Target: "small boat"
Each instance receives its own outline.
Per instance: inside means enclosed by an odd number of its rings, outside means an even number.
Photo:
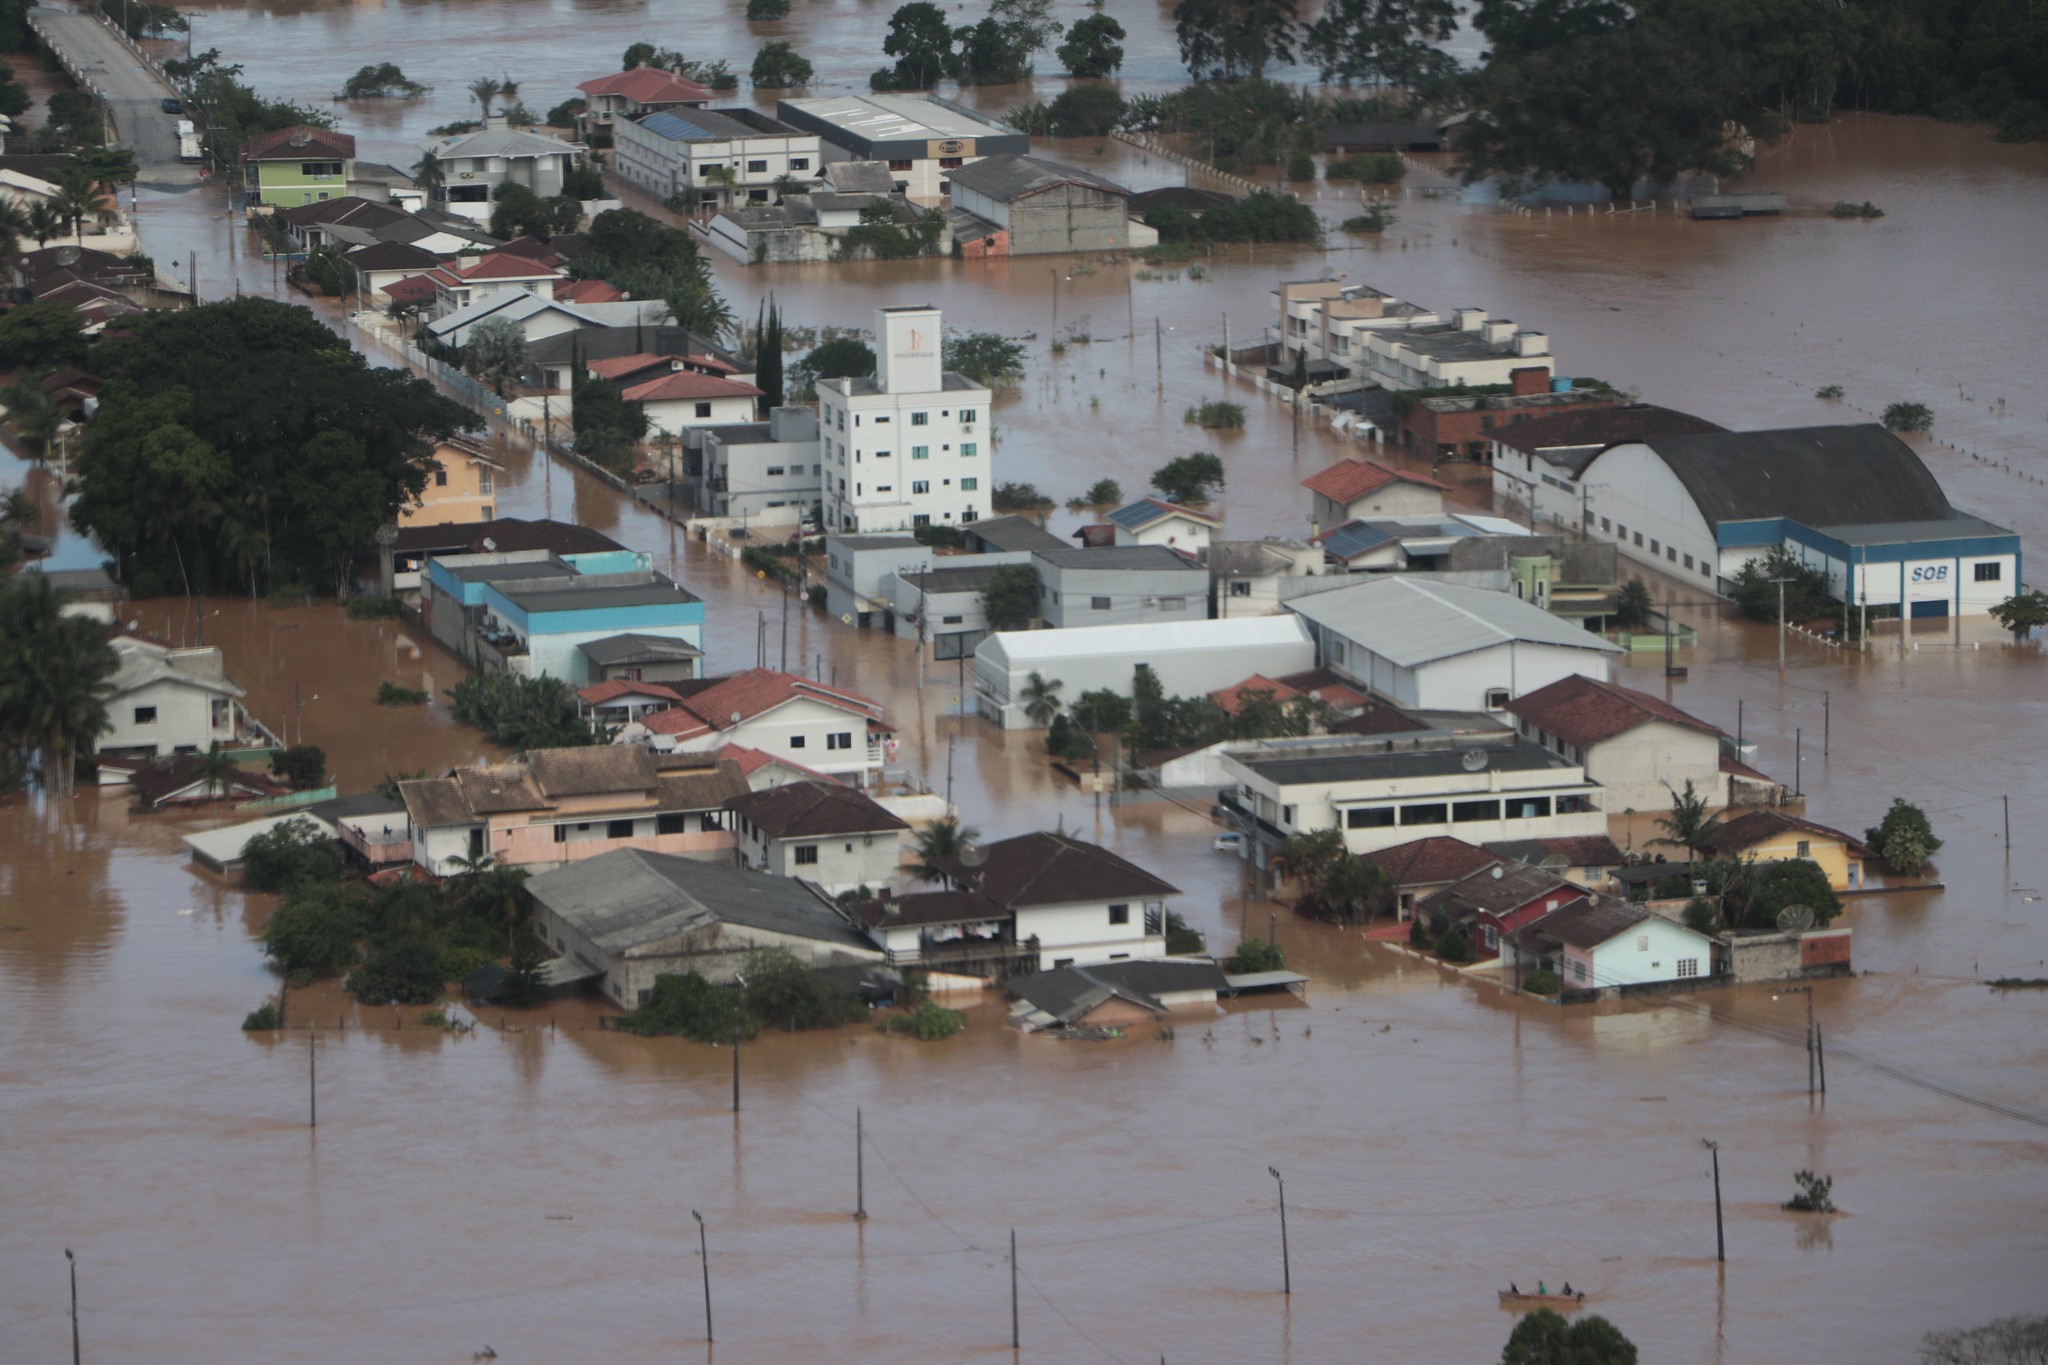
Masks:
[[[1502,1307],[1517,1308],[1550,1308],[1561,1311],[1569,1311],[1583,1306],[1585,1295],[1582,1291],[1571,1294],[1498,1291],[1499,1302]]]

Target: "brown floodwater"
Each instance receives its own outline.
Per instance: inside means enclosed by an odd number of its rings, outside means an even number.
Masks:
[[[2031,740],[2048,724],[2048,661],[1981,625],[1924,624],[1847,657],[1795,639],[1781,677],[1773,632],[1702,603],[1679,611],[1702,631],[1676,683],[1648,656],[1622,676],[1757,742],[1761,767],[1802,783],[1814,818],[1861,830],[1897,793],[1930,810],[1945,889],[1853,901],[1858,977],[1816,987],[1831,1062],[1825,1106],[1806,1098],[1801,1002],[1751,988],[1558,1012],[1242,899],[1201,809],[1146,802],[1101,810],[1047,769],[1032,739],[958,718],[955,669],[919,665],[907,645],[791,612],[787,659],[887,699],[906,738],[901,759],[993,837],[1062,822],[1167,875],[1217,947],[1271,926],[1313,984],[1305,1001],[1259,1002],[1102,1045],[1018,1037],[985,1005],[958,1040],[930,1046],[856,1030],[751,1043],[737,1118],[725,1050],[599,1032],[586,1004],[487,1017],[478,1034],[452,1038],[323,988],[294,996],[296,1022],[318,1021],[319,1129],[307,1131],[307,1036],[243,1037],[235,1023],[276,986],[253,939],[270,907],[189,868],[178,837],[223,817],[134,816],[116,791],[0,803],[0,1124],[10,1168],[0,1250],[0,1360],[61,1358],[67,1332],[63,1248],[79,1252],[82,1329],[89,1359],[461,1360],[489,1343],[506,1362],[707,1357],[693,1209],[707,1222],[717,1337],[734,1360],[959,1360],[1008,1352],[1008,1230],[1019,1234],[1024,1352],[1046,1361],[1490,1359],[1512,1323],[1492,1298],[1509,1281],[1572,1280],[1656,1362],[1910,1361],[1921,1332],[2038,1308],[2048,1273],[2048,993],[1988,991],[1982,977],[2047,975],[2048,789]],[[1001,408],[1003,473],[1063,498],[1105,474],[1134,491],[1168,455],[1214,447],[1230,462],[1229,535],[1300,530],[1306,507],[1295,480],[1349,447],[1311,430],[1296,455],[1282,409],[1244,387],[1245,432],[1198,437],[1179,414],[1224,389],[1199,350],[1265,325],[1273,281],[1337,271],[1435,306],[1479,305],[1550,333],[1563,365],[1735,426],[1835,420],[1813,389],[1841,382],[1860,417],[1904,397],[1937,409],[1929,457],[1957,503],[2017,526],[2036,555],[2048,522],[2037,348],[2048,153],[1929,123],[1849,117],[1768,152],[1756,176],[1797,208],[1782,220],[1698,225],[1659,216],[1539,219],[1414,198],[1384,240],[1325,253],[1234,248],[1201,278],[1072,259],[719,272],[741,313],[772,287],[797,325],[864,325],[874,304],[932,300],[957,323],[1032,336],[1028,377]],[[323,746],[346,789],[487,754],[439,697],[462,670],[410,627],[224,599],[133,604],[146,629],[222,645],[258,716]],[[475,4],[208,9],[197,33],[271,90],[312,91],[386,55],[438,87],[429,103],[348,115],[373,157],[460,113],[470,74],[507,68],[544,102],[530,53],[546,51],[565,88],[661,23],[648,6]],[[602,485],[511,449],[506,513],[573,517],[659,556],[705,599],[715,668],[782,656],[782,597]],[[142,189],[144,243],[162,259],[197,253],[203,278],[267,292],[269,267],[231,256],[222,200]],[[804,6],[788,28],[841,85],[868,69],[886,6]],[[1800,1167],[1833,1174],[1844,1216],[1819,1224],[1778,1210]],[[1721,1142],[1730,1262],[1718,1270],[1704,1137]],[[1108,143],[1099,161],[1135,184],[1170,183],[1178,167]],[[1134,85],[1163,85],[1172,49],[1147,15]],[[1271,1165],[1286,1177],[1294,1287],[1284,1297]],[[866,1111],[866,1222],[854,1223],[854,1110]],[[1813,211],[1838,199],[1875,200],[1887,218],[1842,224]],[[384,679],[435,693],[428,708],[377,708]],[[714,52],[742,64],[758,39],[731,25]]]

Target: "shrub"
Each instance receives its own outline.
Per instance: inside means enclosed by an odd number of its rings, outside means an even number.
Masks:
[[[387,681],[380,684],[376,700],[379,705],[390,707],[420,705],[425,704],[429,699],[428,693],[419,689],[409,688]]]
[[[347,978],[346,988],[364,1003],[424,1004],[437,1000],[443,991],[442,954],[432,943],[416,938],[408,938],[375,950],[367,961]]]
[[[922,1041],[937,1041],[952,1037],[964,1028],[966,1020],[964,1014],[926,1000],[907,1013],[891,1013],[878,1023],[887,1032],[909,1034]]]
[[[1831,384],[1822,387],[1816,391],[1815,398],[1823,400],[1840,400],[1844,395],[1845,390],[1841,384]]]
[[[324,750],[317,746],[300,744],[291,746],[271,754],[272,773],[283,778],[298,790],[314,789],[325,784],[327,772]]]
[[[1885,212],[1868,201],[1857,203],[1838,201],[1829,210],[1829,216],[1836,218],[1856,218],[1873,219],[1883,217]]]
[[[246,841],[242,857],[244,889],[260,893],[283,893],[302,885],[314,885],[337,882],[343,867],[342,855],[336,845],[310,818],[294,818]]]
[[[814,584],[808,590],[806,595],[812,606],[821,608],[825,606],[828,596],[828,590],[825,584]]]
[[[490,949],[476,946],[454,946],[443,949],[440,958],[440,975],[443,981],[461,982],[480,969],[498,961],[498,954]]]
[[[733,988],[714,986],[696,972],[658,976],[647,1000],[634,1015],[612,1020],[613,1026],[642,1035],[678,1035],[708,1043],[731,1041],[736,1021],[742,1036],[751,1037],[758,1029],[743,1013],[739,991]]]
[[[1242,405],[1224,400],[1211,400],[1188,408],[1184,414],[1184,423],[1197,425],[1205,429],[1241,429],[1245,423],[1245,412]]]
[[[781,1024],[793,1031],[835,1026],[863,1017],[867,1008],[854,991],[824,975],[784,949],[767,949],[751,954],[744,970],[744,1002],[747,1012],[764,1024]]]
[[[1353,234],[1370,235],[1382,233],[1397,220],[1389,205],[1376,201],[1364,207],[1361,213],[1347,218],[1340,225],[1342,231]]]
[[[1527,992],[1543,996],[1557,996],[1562,988],[1561,978],[1556,972],[1545,969],[1539,969],[1528,974],[1523,981],[1523,989]]]
[[[941,525],[927,525],[913,528],[912,535],[921,543],[934,548],[947,549],[959,548],[963,543],[963,538],[959,530],[953,527]]]
[[[791,7],[790,0],[748,0],[745,13],[748,22],[772,21],[784,19],[789,15]]]
[[[402,616],[402,604],[398,596],[370,594],[352,598],[345,604],[345,615],[353,620],[378,619],[394,619]]]
[[[1290,242],[1321,243],[1322,223],[1308,206],[1290,197],[1260,190],[1242,200],[1212,208],[1198,221],[1200,235],[1210,241],[1229,242]]]
[[[1888,871],[1896,875],[1917,875],[1931,855],[1942,847],[1943,841],[1933,834],[1927,815],[1918,807],[1896,797],[1879,826],[1866,829],[1866,841],[1883,858]]]
[[[1072,87],[1055,98],[1047,109],[1048,131],[1055,137],[1100,137],[1113,132],[1124,115],[1126,104],[1114,88],[1104,85],[1085,85]]]
[[[1250,937],[1240,942],[1236,951],[1223,964],[1223,969],[1230,974],[1245,974],[1285,969],[1284,951],[1275,943]]]
[[[1429,931],[1423,918],[1419,915],[1411,920],[1408,938],[1410,946],[1420,949],[1428,947],[1430,942]]]
[[[278,1013],[274,1002],[266,1002],[247,1014],[241,1026],[244,1031],[273,1031],[279,1027]]]
[[[1296,150],[1289,155],[1286,164],[1286,176],[1291,181],[1298,182],[1311,181],[1316,178],[1316,166],[1313,156],[1305,150]]]
[[[1898,402],[1887,405],[1880,419],[1887,430],[1902,433],[1924,433],[1930,429],[1933,421],[1933,411],[1927,405],[1915,402]]]
[[[993,491],[991,501],[992,509],[999,511],[1028,510],[1052,506],[1052,500],[1044,495],[1031,483],[1008,482],[997,485]]]
[[[1837,1211],[1831,1197],[1832,1176],[1818,1176],[1808,1170],[1802,1169],[1794,1177],[1798,1192],[1782,1206],[1786,1209],[1799,1212],[1830,1213]]]
[[[1681,916],[1683,924],[1699,933],[1710,935],[1718,933],[1720,929],[1719,915],[1712,902],[1703,897],[1695,897],[1684,908]]]
[[[1166,952],[1170,955],[1196,955],[1206,952],[1206,940],[1202,933],[1191,928],[1183,916],[1175,911],[1168,911],[1166,918]]]
[[[1186,504],[1206,503],[1212,491],[1225,487],[1225,471],[1220,457],[1210,452],[1194,452],[1188,455],[1174,458],[1154,472],[1151,478],[1151,486],[1171,501]]]
[[[1471,948],[1465,934],[1459,929],[1454,927],[1448,929],[1436,940],[1435,951],[1443,959],[1450,962],[1461,963],[1469,960],[1471,956]]]
[[[1120,485],[1116,480],[1106,478],[1097,481],[1082,495],[1082,502],[1088,506],[1113,506],[1122,503],[1123,494]]]
[[[1325,178],[1331,181],[1347,180],[1376,184],[1390,184],[1399,182],[1406,176],[1407,162],[1398,153],[1372,153],[1333,159],[1326,168]]]
[[[364,900],[357,888],[334,885],[297,887],[283,902],[265,927],[263,940],[266,951],[291,978],[312,979],[334,976],[353,965],[358,959],[357,941],[364,932],[366,921]]]

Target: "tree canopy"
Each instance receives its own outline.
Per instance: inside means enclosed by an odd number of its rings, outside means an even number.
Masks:
[[[1121,44],[1127,33],[1115,19],[1104,13],[1094,13],[1076,22],[1068,32],[1066,40],[1056,50],[1056,55],[1064,67],[1075,77],[1105,77],[1123,65],[1124,52]]]
[[[1637,1365],[1638,1349],[1609,1321],[1600,1315],[1588,1315],[1568,1324],[1563,1316],[1546,1307],[1523,1317],[1511,1333],[1501,1355],[1502,1365]]]
[[[438,439],[478,425],[477,417],[402,370],[371,366],[306,309],[257,298],[239,298],[184,311],[150,313],[129,334],[102,342],[93,352],[94,366],[109,380],[80,463],[81,492],[72,509],[73,522],[108,548],[137,596],[285,583],[346,582],[351,560],[425,486],[424,458]]]

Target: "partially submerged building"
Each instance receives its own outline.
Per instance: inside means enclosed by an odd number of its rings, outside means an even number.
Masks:
[[[1076,627],[1057,630],[1000,632],[985,639],[975,651],[975,704],[979,714],[1003,728],[1030,728],[1022,695],[1032,672],[1061,682],[1065,698],[1103,688],[1128,697],[1137,667],[1149,667],[1167,695],[1201,695],[1242,680],[1251,661],[1275,675],[1305,671],[1314,665],[1314,646],[1300,617],[1288,614],[1215,620],[1157,621],[1124,625]]]

